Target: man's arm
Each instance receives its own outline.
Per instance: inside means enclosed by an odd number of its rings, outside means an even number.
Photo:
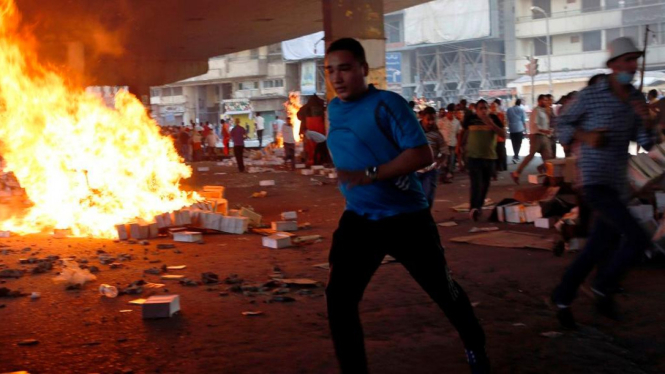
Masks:
[[[426,144],[415,148],[406,149],[390,162],[377,166],[377,181],[389,180],[398,177],[409,174],[433,164],[433,156],[429,145]],[[339,182],[346,183],[349,188],[356,186],[371,184],[373,181],[367,176],[365,171],[352,171],[339,170],[337,171]]]
[[[556,131],[559,142],[563,145],[571,145],[575,140],[583,142],[593,147],[599,147],[603,145],[604,139],[603,131],[584,131],[578,128],[579,124],[585,115],[586,109],[586,94],[583,90],[576,99],[570,104],[566,108],[556,119]]]

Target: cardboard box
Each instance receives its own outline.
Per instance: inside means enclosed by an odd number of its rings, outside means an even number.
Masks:
[[[155,220],[157,223],[159,229],[166,228],[174,226],[172,221],[171,214],[169,213],[165,213],[155,216]]]
[[[577,158],[575,157],[569,157],[564,160],[566,161],[564,173],[564,182],[569,183],[575,183],[577,179],[578,174],[577,169]]]
[[[148,239],[150,234],[150,230],[149,225],[136,223],[132,223],[129,225],[130,233],[130,237],[134,239],[139,240]]]
[[[153,223],[148,224],[149,230],[149,238],[157,238],[159,234],[159,229],[157,223],[153,222]]]
[[[189,210],[180,210],[172,212],[172,219],[173,225],[178,226],[187,226],[192,224],[191,216]]]
[[[310,169],[302,169],[301,172],[302,175],[309,176],[313,176],[314,174],[314,170]]]
[[[306,164],[295,164],[295,168],[298,169],[304,169],[306,168]]]
[[[662,167],[665,167],[665,144],[659,144],[657,145],[656,145],[649,151],[648,156]]]
[[[656,192],[655,194],[656,206],[657,212],[661,213],[665,212],[665,192]]]
[[[296,220],[297,220],[298,217],[297,212],[293,211],[288,211],[290,212],[285,212],[281,213],[281,217],[283,221]]]
[[[206,185],[204,186],[203,187],[203,191],[209,192],[212,191],[221,191],[222,197],[223,199],[225,188],[224,186],[212,185]]]
[[[538,185],[543,184],[544,181],[547,177],[547,175],[537,174],[531,174],[529,175],[528,176],[528,183]]]
[[[212,210],[214,213],[218,213],[224,215],[228,215],[228,200],[224,199],[217,199],[215,200],[211,200],[212,206],[213,204]]]
[[[170,318],[176,313],[180,311],[180,302],[179,295],[165,295],[163,296],[150,296],[142,305],[142,318],[145,319],[166,318]]]
[[[654,161],[646,154],[637,154],[639,155],[630,157],[628,165],[628,170],[629,182],[634,190],[638,191],[650,184],[654,183],[662,176],[664,171],[663,168]]]
[[[240,216],[240,210],[234,209],[230,209],[228,212],[228,216],[235,217]]]
[[[506,219],[506,209],[510,207],[521,205],[519,202],[515,202],[509,204],[497,206],[497,217],[499,222],[507,222]]]
[[[252,226],[260,226],[262,221],[262,216],[251,210],[243,207],[240,211],[240,215],[249,218],[249,224]]]
[[[212,200],[219,199],[223,198],[223,191],[217,190],[213,191],[202,191],[198,193],[199,195],[207,200]]]
[[[652,205],[638,205],[636,206],[629,206],[629,210],[634,217],[640,221],[649,221],[654,219],[654,209]]]
[[[173,240],[176,242],[192,242],[192,243],[201,241],[203,238],[202,239],[202,234],[198,232],[183,231],[181,232],[177,232],[173,233]]]
[[[200,172],[207,172],[211,169],[208,167],[199,167],[196,169]]]
[[[220,229],[224,216],[220,214],[209,212],[201,212],[199,216],[200,218],[199,226],[206,229],[213,230],[221,231]]]
[[[220,226],[219,230],[226,233],[235,234],[242,234],[247,232],[249,224],[249,219],[246,217],[223,217]]]
[[[259,185],[263,187],[270,186],[275,186],[275,181],[273,180],[263,180],[259,182]]]
[[[329,179],[337,179],[338,177],[336,172],[331,172],[333,173],[329,173],[328,176]]]
[[[564,170],[566,166],[566,159],[554,159],[545,163],[547,171],[547,176],[551,177],[560,178],[564,177]]]
[[[0,231],[0,238],[9,238],[11,236],[11,232],[10,231],[2,230],[4,231]],[[123,240],[122,238],[121,240]]]
[[[553,228],[557,220],[554,218],[538,218],[534,220],[534,224],[536,228],[550,229]]]
[[[526,221],[525,207],[520,203],[514,203],[505,205],[498,208],[498,216],[500,222],[515,223],[525,223]]]
[[[286,248],[291,246],[291,238],[288,234],[282,233],[276,233],[276,234],[268,236],[262,238],[262,242],[263,246],[270,248],[277,249]]]
[[[323,170],[324,168],[324,166],[320,165],[312,165],[311,168],[313,170]]]
[[[273,230],[278,231],[289,232],[298,230],[298,225],[296,221],[278,221],[270,223]]]
[[[525,205],[524,208],[524,213],[525,219],[527,223],[533,223],[536,219],[541,218],[542,218],[542,211],[541,206],[537,204],[532,204],[534,205]]]
[[[121,225],[116,225],[115,227],[117,231],[119,240],[128,240],[129,238],[128,226],[124,224],[119,224]]]

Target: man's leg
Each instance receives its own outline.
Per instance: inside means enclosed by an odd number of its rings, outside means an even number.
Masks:
[[[236,159],[237,164],[239,172],[244,172],[244,154],[243,156],[244,151],[244,147],[242,146],[234,146],[234,155]]]
[[[470,209],[481,209],[483,204],[482,193],[482,184],[483,174],[481,165],[482,161],[478,159],[472,158],[468,158],[467,163],[469,164],[467,165],[470,181]]]
[[[259,142],[259,148],[262,148],[262,140],[263,130],[257,130],[257,135]]]
[[[426,197],[430,208],[430,210],[433,206],[438,180],[438,170],[432,170],[425,173],[418,173],[419,180],[420,180]]]
[[[529,155],[524,158],[515,172],[518,176],[522,174],[523,169],[527,167],[529,163],[533,160],[540,147],[540,140],[541,136],[537,135],[532,135],[530,138],[530,148]]]
[[[368,373],[363,331],[359,315],[358,307],[363,295],[364,291],[372,276],[381,264],[386,252],[382,243],[376,241],[383,233],[374,230],[371,222],[353,213],[348,211],[343,214],[338,227],[333,236],[332,246],[329,257],[330,269],[329,278],[326,290],[326,297],[329,323],[335,350],[342,373],[349,374],[361,374]]]
[[[523,133],[512,133],[511,131],[510,136],[511,142],[514,155],[513,154],[513,159],[514,161],[519,160],[519,154],[521,147],[522,138],[521,138]]]
[[[492,176],[495,175],[495,168],[496,166],[494,160],[482,160],[481,171],[481,179],[480,192],[481,210],[485,202],[489,189],[491,181]]]
[[[401,236],[399,241],[393,245],[389,251],[409,272],[418,283],[439,306],[444,312],[459,334],[467,350],[484,352],[485,342],[485,334],[475,314],[467,295],[457,282],[453,280],[447,265],[437,228],[435,223],[429,211],[423,211],[403,216],[397,221],[393,222],[393,229],[411,233],[407,236]]]

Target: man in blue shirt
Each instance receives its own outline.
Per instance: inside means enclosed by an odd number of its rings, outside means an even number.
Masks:
[[[341,190],[346,200],[346,209],[333,236],[333,242],[329,257],[330,269],[329,282],[326,289],[329,322],[336,353],[343,373],[363,374],[368,372],[363,333],[358,310],[365,288],[387,253],[403,264],[421,286],[443,310],[460,335],[464,343],[473,373],[489,373],[489,361],[485,352],[485,336],[466,294],[452,278],[447,266],[436,225],[431,215],[422,187],[414,172],[433,163],[433,157],[423,130],[405,100],[395,93],[379,90],[365,82],[369,71],[363,47],[354,39],[346,38],[335,41],[328,47],[325,66],[330,84],[338,95],[328,106],[330,126],[328,144],[338,175]]]
[[[618,314],[612,297],[618,286],[618,282],[633,260],[650,246],[650,238],[626,207],[629,200],[627,170],[629,156],[628,147],[631,140],[636,140],[647,150],[652,146],[654,138],[647,106],[641,93],[633,87],[632,81],[637,68],[637,61],[643,54],[629,38],[618,38],[610,44],[610,58],[606,64],[613,72],[580,92],[578,96],[557,119],[557,129],[560,142],[566,146],[575,141],[579,143],[578,160],[578,169],[580,173],[580,186],[586,203],[595,214],[596,218],[585,248],[566,271],[561,282],[553,293],[552,300],[558,307],[557,317],[564,327],[576,328],[570,306],[580,285],[597,264],[599,269],[591,288],[596,297],[596,308],[600,314],[616,319]]]
[[[506,113],[508,122],[511,142],[514,153],[513,162],[515,164],[520,161],[519,154],[524,136],[526,118],[525,113],[521,106],[521,99],[517,99],[514,106],[508,109]]]

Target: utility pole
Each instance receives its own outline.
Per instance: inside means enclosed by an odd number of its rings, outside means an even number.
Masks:
[[[639,90],[639,92],[642,92],[644,83],[644,79],[646,60],[646,55],[648,43],[648,39],[650,28],[649,30],[649,25],[647,25],[645,30],[644,47],[642,60],[641,75]]]

